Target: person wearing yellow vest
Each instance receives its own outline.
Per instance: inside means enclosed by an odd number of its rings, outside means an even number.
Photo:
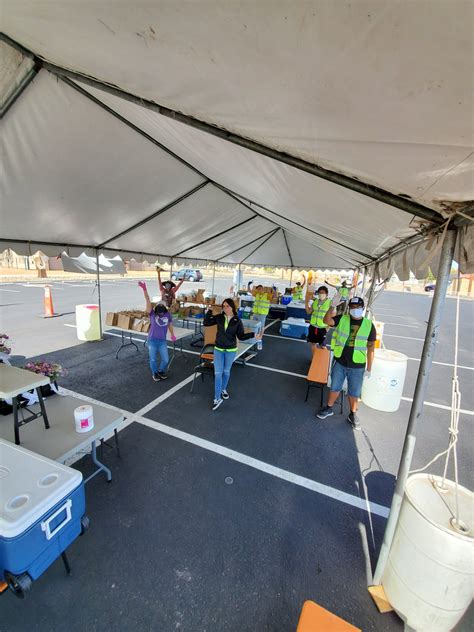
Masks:
[[[299,282],[297,282],[295,286],[292,290],[292,300],[296,302],[297,301],[302,301],[304,300],[303,289],[305,285],[306,281],[306,280],[303,274],[302,277],[303,279],[303,283]]]
[[[331,374],[331,385],[327,405],[316,414],[317,418],[324,419],[334,414],[333,407],[343,386],[345,379],[347,380],[350,411],[347,420],[352,426],[354,430],[360,430],[360,423],[357,416],[358,401],[361,394],[362,382],[365,374],[370,373],[373,361],[376,336],[376,330],[372,321],[364,316],[364,300],[359,297],[352,297],[349,302],[349,314],[335,315],[336,309],[334,307],[328,311],[324,318],[324,323],[330,327],[335,327],[331,342],[335,360]]]
[[[339,286],[329,283],[326,279],[325,283],[329,286],[335,288],[341,300],[341,303],[346,303],[349,299],[350,294],[351,290],[355,289],[356,285],[352,285],[348,286],[348,282],[344,281]],[[344,311],[344,309],[341,310]]]
[[[269,312],[271,301],[271,296],[263,290],[263,286],[259,283],[253,292],[255,300],[253,307],[253,318],[261,323],[261,327],[260,331],[263,333],[267,317]],[[260,341],[258,345],[259,351],[262,347],[262,341]]]
[[[310,324],[308,332],[307,341],[311,344],[313,352],[316,346],[323,346],[326,336],[327,330],[326,325],[323,319],[331,306],[331,302],[328,296],[328,288],[325,286],[320,286],[317,291],[317,299],[313,301],[312,305],[307,307],[307,313],[311,315]]]

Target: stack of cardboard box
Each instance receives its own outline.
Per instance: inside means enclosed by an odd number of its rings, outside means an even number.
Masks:
[[[118,312],[110,312],[106,314],[106,325],[113,327],[117,327],[133,331],[147,333],[150,328],[150,323],[148,314],[144,311],[131,309],[132,310],[125,310]]]

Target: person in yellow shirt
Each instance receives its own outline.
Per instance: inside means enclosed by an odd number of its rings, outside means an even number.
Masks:
[[[263,333],[271,302],[271,295],[265,292],[262,285],[260,283],[252,293],[255,299],[253,307],[253,319],[259,321],[261,324],[260,332]],[[262,340],[260,340],[258,344],[258,349],[262,350]]]

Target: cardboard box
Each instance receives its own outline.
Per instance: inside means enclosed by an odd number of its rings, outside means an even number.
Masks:
[[[117,326],[118,322],[118,314],[114,312],[110,312],[106,314],[106,325],[111,326]]]
[[[124,329],[131,329],[134,319],[133,317],[125,314],[120,313],[118,316],[117,326]]]
[[[148,319],[144,319],[143,322],[141,331],[144,333],[148,333],[150,329],[151,325],[150,320]]]
[[[144,323],[144,319],[142,318],[134,318],[132,325],[132,330],[139,332],[141,332]]]

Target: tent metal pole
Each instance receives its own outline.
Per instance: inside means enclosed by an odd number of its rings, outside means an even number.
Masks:
[[[447,231],[442,247],[435,291],[431,307],[417,379],[403,448],[397,476],[397,480],[382,544],[373,579],[373,585],[380,585],[393,540],[396,526],[400,512],[406,483],[409,473],[415,446],[417,426],[420,420],[434,354],[438,338],[440,324],[448,286],[455,249],[457,230],[453,229]]]
[[[371,311],[372,303],[375,289],[375,285],[377,281],[378,275],[378,271],[379,267],[377,262],[374,266],[373,272],[373,276],[371,284],[369,290],[366,305],[366,310],[367,312]]]
[[[216,262],[214,260],[213,267],[212,285],[211,291],[211,295],[214,295],[215,279],[216,266]]]
[[[291,267],[290,270],[290,288],[292,285],[293,271],[293,267]]]
[[[171,281],[171,277],[173,273],[173,266],[174,258],[172,257],[170,261],[170,279]]]
[[[97,248],[96,253],[96,283],[98,290],[98,295],[99,317],[99,323],[100,339],[104,338],[103,337],[102,317],[101,312],[101,295],[100,280],[99,257],[99,251]]]

